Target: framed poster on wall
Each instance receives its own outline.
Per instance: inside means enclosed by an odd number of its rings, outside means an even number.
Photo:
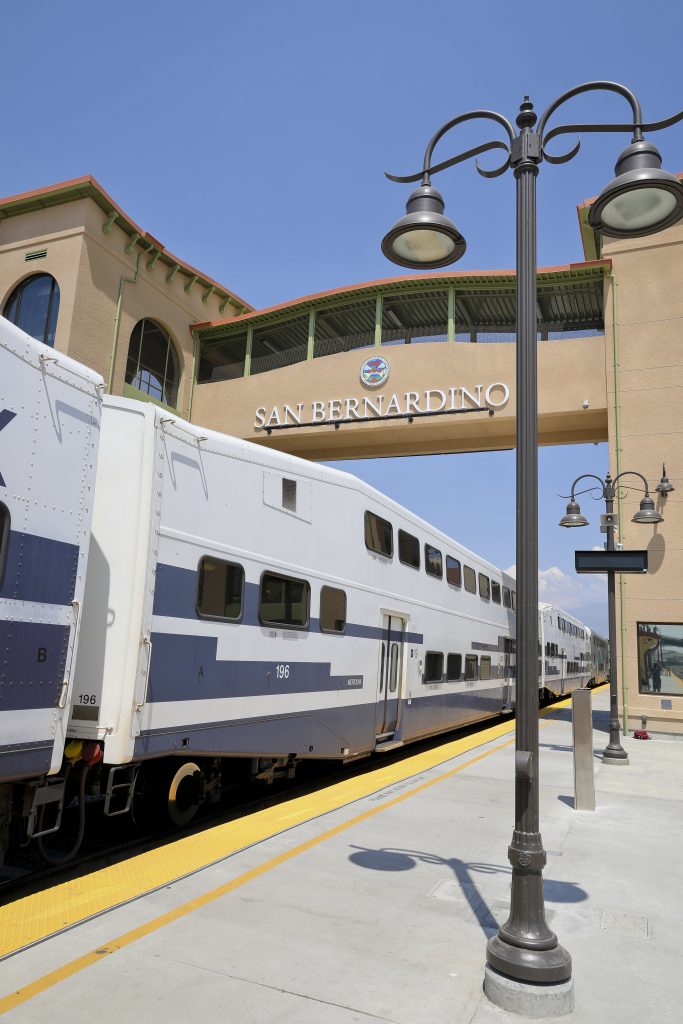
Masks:
[[[637,628],[639,693],[683,696],[683,623],[649,623],[637,622]]]

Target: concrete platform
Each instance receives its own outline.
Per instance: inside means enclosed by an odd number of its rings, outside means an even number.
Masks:
[[[279,808],[274,817],[221,826],[203,841],[200,835],[165,848],[155,882],[150,860],[131,863],[127,882],[101,871],[82,883],[88,890],[85,904],[75,887],[57,887],[34,904],[24,901],[0,911],[0,937],[8,954],[0,963],[0,1017],[17,1024],[76,1024],[81,1021],[222,1024],[378,1024],[478,1024],[527,1019],[492,1006],[482,992],[486,940],[508,913],[510,870],[506,853],[513,826],[513,722],[364,777]],[[574,811],[570,710],[564,706],[543,719],[541,727],[541,824],[547,859],[545,893],[548,921],[573,958],[576,1008],[564,1021],[677,1024],[683,1019],[683,946],[678,942],[683,911],[683,743],[625,740],[631,764],[618,770],[595,759],[597,811]],[[604,690],[594,697],[595,749],[607,744],[607,694]],[[15,952],[6,937],[13,934],[25,948]],[[155,890],[143,896],[136,878]]]

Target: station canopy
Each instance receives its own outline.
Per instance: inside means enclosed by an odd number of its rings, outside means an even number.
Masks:
[[[515,342],[516,284],[513,272],[464,272],[400,277],[341,288],[233,318],[194,325],[193,330],[199,343],[198,384],[228,380],[269,371],[309,359],[320,358],[367,347],[432,342],[488,343]],[[604,333],[604,283],[611,261],[601,260],[538,271],[538,341],[584,337]]]

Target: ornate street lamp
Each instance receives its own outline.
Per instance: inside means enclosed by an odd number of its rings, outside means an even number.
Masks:
[[[395,182],[422,182],[409,198],[406,213],[384,237],[381,249],[392,262],[415,269],[433,269],[456,262],[466,250],[463,236],[445,215],[442,196],[431,186],[431,175],[488,151],[504,150],[505,161],[492,171],[476,166],[479,174],[493,179],[511,168],[516,179],[516,238],[517,352],[516,371],[517,443],[516,556],[517,574],[517,651],[515,793],[515,827],[508,853],[512,868],[511,916],[488,943],[484,989],[493,1001],[509,1009],[519,1008],[520,990],[528,1003],[555,1015],[572,1010],[571,959],[545,921],[541,873],[546,861],[539,828],[538,718],[537,652],[538,631],[537,340],[536,223],[536,179],[542,161],[555,164],[569,161],[580,151],[578,141],[569,152],[555,156],[546,151],[549,141],[560,134],[600,131],[632,133],[631,145],[617,163],[617,177],[599,198],[601,216],[595,230],[616,232],[622,237],[635,237],[667,228],[683,216],[683,187],[676,177],[661,171],[658,151],[643,139],[643,133],[659,130],[683,119],[683,111],[665,121],[645,125],[639,102],[630,90],[616,82],[589,82],[564,93],[547,108],[539,121],[527,96],[521,105],[515,127],[502,115],[485,109],[464,113],[444,124],[431,139],[425,152],[422,171],[409,176],[386,175]],[[547,122],[558,108],[574,96],[596,90],[616,92],[630,103],[632,118],[627,124],[567,125],[546,131]],[[484,119],[502,127],[506,141],[494,140],[432,165],[433,150],[442,137],[463,122]]]
[[[573,482],[566,514],[561,519],[559,525],[565,527],[588,526],[588,520],[581,514],[579,505],[575,500],[575,488],[582,479],[595,479],[599,487],[591,486],[590,491],[600,490],[596,500],[605,499],[605,526],[607,537],[606,550],[613,552],[616,548],[617,517],[614,513],[614,499],[617,493],[617,482],[625,476],[638,476],[645,485],[645,494],[640,503],[639,511],[634,514],[631,522],[643,524],[656,524],[663,521],[663,516],[655,510],[654,502],[650,496],[648,483],[643,475],[634,471],[623,471],[614,478],[608,473],[604,481],[593,474],[583,474]],[[628,755],[621,745],[618,713],[616,608],[615,591],[615,571],[611,569],[607,571],[608,583],[608,614],[610,678],[610,716],[608,745],[603,752],[602,759],[605,764],[628,764]],[[670,490],[674,489],[666,479],[664,468],[660,488],[664,479]]]

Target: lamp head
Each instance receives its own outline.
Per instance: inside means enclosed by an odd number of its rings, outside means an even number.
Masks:
[[[642,139],[631,144],[620,154],[615,167],[616,177],[605,187],[590,209],[588,218],[590,226],[599,233],[613,237],[628,238],[645,236],[667,228],[683,217],[683,185],[676,176],[661,169],[661,157],[656,146],[647,140]]]
[[[566,513],[560,520],[559,525],[565,527],[580,527],[588,525],[588,521],[581,513],[579,504],[571,499],[566,508]]]
[[[653,500],[647,493],[640,503],[640,510],[632,517],[632,522],[644,524],[654,524],[662,522],[664,517],[660,513],[656,511]]]
[[[663,464],[662,477],[655,489],[657,493],[658,493],[664,498],[670,493],[675,490],[674,486],[670,483],[666,474],[666,468]]]
[[[454,263],[462,257],[466,248],[466,242],[451,220],[443,214],[444,202],[440,192],[428,184],[423,184],[412,192],[406,204],[406,215],[397,221],[384,238],[381,245],[384,255],[393,262],[412,269],[434,269]]]

